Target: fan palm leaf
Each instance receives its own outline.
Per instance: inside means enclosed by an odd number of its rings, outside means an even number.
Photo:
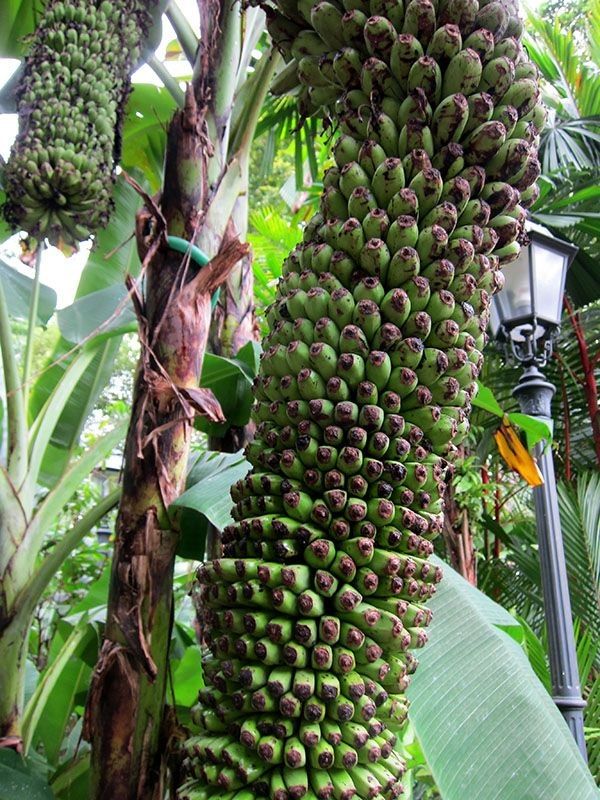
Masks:
[[[559,483],[558,491],[562,530],[573,613],[581,620],[582,633],[588,632],[596,654],[600,638],[600,472],[591,472],[580,475],[577,485]],[[527,519],[509,528],[501,526],[487,518],[488,527],[501,538],[509,550],[505,560],[483,565],[482,574],[484,591],[504,606],[513,609],[539,633],[543,622],[543,604],[535,519]]]
[[[565,33],[559,19],[551,21],[530,12],[528,19],[526,43],[530,55],[537,65],[544,80],[544,98],[550,112],[547,126],[542,134],[540,152],[544,172],[549,175],[572,166],[582,169],[597,167],[600,163],[600,71],[597,65],[586,60],[571,31]],[[590,50],[598,32],[592,22],[585,33],[586,49]],[[593,0],[590,4],[594,20],[598,19],[600,0]]]

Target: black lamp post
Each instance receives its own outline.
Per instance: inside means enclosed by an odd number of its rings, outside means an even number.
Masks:
[[[553,340],[559,331],[566,272],[577,252],[577,248],[555,238],[545,229],[528,224],[529,247],[524,247],[518,259],[503,268],[506,280],[503,291],[494,297],[491,318],[492,333],[504,350],[507,360],[524,365],[524,370],[513,394],[518,399],[522,412],[551,423],[551,401],[556,388],[545,379],[541,371],[552,351]],[[540,443],[535,453],[545,483],[533,490],[534,494],[541,573],[547,627],[553,698],[570,728],[583,757],[587,760],[583,726],[583,710],[585,703],[581,696],[563,543],[561,529],[553,459],[550,450]]]

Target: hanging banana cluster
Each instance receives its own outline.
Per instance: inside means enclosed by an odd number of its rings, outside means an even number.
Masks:
[[[417,662],[411,650],[425,644],[430,614],[425,605],[442,575],[427,559],[443,523],[442,495],[458,446],[468,433],[470,408],[483,358],[491,295],[503,286],[501,266],[518,256],[526,208],[537,198],[537,141],[544,122],[536,72],[519,42],[521,24],[511,3],[470,0],[350,0],[326,2],[280,0],[268,9],[269,31],[302,81],[301,106],[306,114],[320,112],[340,131],[332,150],[335,163],[325,174],[320,210],[306,226],[302,242],[286,259],[275,302],[267,313],[269,328],[255,390],[256,439],[246,449],[254,470],[232,488],[234,522],[223,533],[223,556],[200,567],[198,593],[206,651],[203,664],[205,685],[191,714],[199,732],[184,744],[182,800],[269,798],[273,800],[385,800],[402,794],[403,761],[396,751],[397,733],[408,713],[404,692]]]
[[[7,197],[4,212],[7,221],[16,229],[24,230],[36,238],[47,237],[52,244],[61,240],[73,245],[84,240],[107,223],[111,207],[113,171],[119,156],[121,126],[125,102],[130,91],[130,74],[139,57],[141,41],[151,23],[149,4],[136,0],[119,0],[96,2],[85,0],[51,0],[43,13],[25,64],[25,71],[18,90],[19,132],[2,178]]]

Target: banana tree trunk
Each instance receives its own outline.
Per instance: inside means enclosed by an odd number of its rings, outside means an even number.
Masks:
[[[166,249],[165,232],[193,242],[205,198],[200,138],[201,112],[190,89],[186,107],[172,122],[168,137],[164,187],[160,211],[151,203],[137,216],[137,240],[145,271],[146,293],[136,298],[142,348],[134,391],[132,412],[126,444],[123,489],[117,524],[117,541],[113,558],[106,632],[89,695],[85,730],[92,744],[93,798],[161,798],[163,794],[160,743],[172,612],[172,580],[177,539],[167,509],[182,490],[185,480],[194,413],[204,414],[214,420],[222,419],[220,408],[210,393],[197,388],[209,331],[211,294],[246,251],[246,246],[232,240],[206,268],[199,270],[186,259]]]
[[[2,630],[2,636],[0,640],[0,657],[2,665],[0,680],[0,747],[11,747],[17,750],[21,750],[21,722],[23,713],[25,666],[28,648],[28,635],[31,624],[31,618],[27,615],[19,615],[11,620],[7,627]]]
[[[240,3],[220,4],[207,0],[200,3],[200,41],[192,85],[187,89],[185,109],[176,114],[168,134],[163,193],[157,208],[149,197],[137,219],[136,234],[145,277],[145,297],[135,296],[142,349],[135,387],[125,454],[123,491],[117,525],[117,541],[113,558],[106,633],[88,696],[84,733],[92,745],[92,799],[106,800],[162,800],[164,794],[166,741],[168,734],[163,723],[169,645],[172,621],[172,584],[177,534],[167,509],[184,488],[194,410],[219,418],[220,410],[211,394],[198,389],[203,355],[209,338],[211,293],[247,255],[247,245],[241,245],[231,217],[238,198],[247,191],[248,154],[259,111],[276,62],[267,58],[252,90],[243,133],[234,150],[229,146],[234,96],[243,66],[244,43]],[[199,271],[189,260],[166,249],[165,233],[196,243],[206,254],[220,254]],[[240,267],[242,276],[248,272],[248,265]]]

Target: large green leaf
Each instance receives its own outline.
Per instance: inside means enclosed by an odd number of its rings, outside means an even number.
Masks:
[[[123,144],[121,162],[124,168],[129,171],[135,168],[141,170],[148,182],[152,192],[158,191],[162,178],[167,126],[176,108],[173,98],[166,89],[150,84],[135,84],[128,102],[123,131]]]
[[[127,274],[137,275],[139,271],[139,262],[134,234],[135,230],[135,215],[142,202],[137,192],[121,177],[117,179],[113,195],[114,207],[107,228],[99,232],[81,277],[76,294],[77,298],[107,287],[122,284]],[[135,174],[136,179],[142,175]]]
[[[173,692],[176,706],[192,706],[197,701],[198,691],[202,683],[202,653],[199,645],[195,644],[187,648],[173,675]]]
[[[0,800],[53,800],[54,795],[45,781],[33,772],[28,763],[21,758],[15,751],[7,748],[0,748]]]
[[[91,789],[90,782],[90,754],[83,742],[78,741],[77,755],[65,761],[54,773],[52,777],[52,789],[57,800],[81,800],[90,796]]]
[[[408,693],[411,701],[411,718],[442,797],[446,800],[539,800],[543,798],[576,798],[580,800],[598,800],[598,791],[579,753],[569,730],[553,702],[531,668],[522,649],[505,631],[519,624],[506,611],[470,585],[449,567],[445,565],[445,576],[431,605],[434,612],[430,642],[422,652],[421,662]]]
[[[200,456],[194,464],[188,476],[186,491],[175,500],[171,507],[184,510],[180,521],[181,535],[177,553],[182,557],[200,559],[204,556],[204,545],[208,522],[221,530],[233,521],[230,515],[232,504],[229,492],[231,485],[248,473],[250,466],[241,452],[232,454],[209,452]]]
[[[77,293],[78,299],[110,287],[119,287],[116,291],[121,292],[127,273],[135,275],[139,269],[139,262],[133,237],[135,212],[140,202],[138,195],[124,180],[119,180],[115,188],[115,207],[108,228],[98,234],[95,244],[81,277]],[[49,487],[56,481],[66,466],[72,450],[77,444],[84,424],[100,393],[112,375],[114,361],[120,345],[120,337],[116,336],[99,343],[93,360],[73,391],[55,429],[43,463],[40,481]],[[48,365],[32,387],[29,412],[30,420],[36,417],[73,359],[73,344],[62,337],[50,357]],[[72,326],[70,336],[82,332]],[[65,310],[68,321],[70,311]]]
[[[31,298],[34,285],[34,278],[24,274],[13,267],[2,258],[0,258],[0,279],[6,299],[8,309],[11,317],[24,320],[28,320]],[[45,325],[53,314],[56,307],[57,295],[54,289],[40,282],[37,315],[37,324]]]
[[[75,300],[73,304],[57,312],[57,320],[61,334],[68,342],[81,343],[100,336],[117,335],[123,331],[135,330],[136,324],[136,319],[128,293],[124,284],[115,284],[88,294]]]
[[[78,459],[73,461],[39,504],[26,532],[23,541],[26,547],[25,552],[33,552],[28,548],[39,548],[47,531],[51,529],[53,522],[63,507],[70,499],[83,480],[88,476],[95,467],[111,454],[123,439],[126,431],[126,421],[122,419],[117,421],[113,428],[98,438]]]
[[[75,624],[84,616],[92,621],[103,622],[106,616],[105,612],[108,596],[110,581],[110,565],[103,570],[99,578],[91,584],[85,597],[78,602],[70,609],[70,613],[65,617],[65,621],[71,624]]]
[[[4,0],[2,4],[3,23],[0,27],[0,56],[4,58],[21,58],[25,49],[25,37],[34,30],[39,15],[40,5],[32,0]]]
[[[24,746],[27,751],[31,745],[41,741],[44,745],[44,751],[50,763],[57,764],[64,735],[73,710],[76,694],[84,687],[92,669],[80,656],[92,642],[97,650],[98,634],[95,626],[82,619],[70,632],[67,638],[61,642],[61,646],[57,655],[42,675],[37,687],[25,710],[23,721]]]
[[[199,428],[214,436],[222,436],[230,426],[244,426],[248,422],[253,401],[251,388],[258,366],[258,344],[249,341],[238,353],[235,358],[227,358],[211,354],[205,354],[200,383],[201,387],[211,389],[220,403],[227,422],[221,424],[208,422],[201,417],[198,423]]]

